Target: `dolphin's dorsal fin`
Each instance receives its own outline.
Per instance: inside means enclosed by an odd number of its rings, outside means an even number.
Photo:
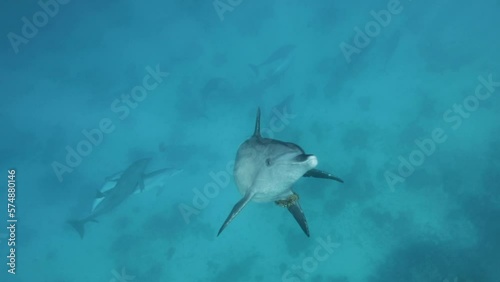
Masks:
[[[256,121],[255,126],[255,130],[253,136],[260,137],[261,137],[260,132],[260,114],[261,116],[260,106],[257,111]]]

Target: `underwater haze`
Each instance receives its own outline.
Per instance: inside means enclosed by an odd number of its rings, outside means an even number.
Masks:
[[[500,282],[500,32],[500,0],[471,1],[389,0],[361,1],[170,0],[118,1],[41,0],[37,1],[3,1],[0,5],[0,90],[0,282],[342,282]],[[244,178],[249,183],[293,183],[293,197],[248,203],[219,236],[219,229],[242,196],[233,171],[239,146],[253,134],[259,107],[261,136],[290,143],[274,142],[304,154],[282,163],[268,159],[255,167],[256,172],[278,163],[277,174]],[[291,162],[301,163],[301,157],[317,158],[317,169],[344,180],[320,179],[313,169],[294,182]],[[288,205],[296,204],[302,215]]]

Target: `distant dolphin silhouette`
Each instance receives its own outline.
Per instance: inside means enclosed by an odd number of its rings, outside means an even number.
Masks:
[[[273,75],[276,73],[283,72],[283,69],[287,68],[290,62],[290,53],[294,50],[296,46],[292,44],[288,44],[281,47],[277,49],[264,61],[257,65],[253,64],[249,64],[249,66],[258,77],[260,68],[267,65],[272,64],[279,61],[280,63],[275,67],[277,68],[270,73]]]
[[[108,213],[125,201],[129,196],[133,194],[138,186],[141,191],[144,190],[144,171],[151,159],[147,158],[136,161],[125,170],[117,181],[115,186],[95,208],[89,216],[81,220],[76,220],[68,221],[69,224],[77,231],[82,239],[84,236],[84,225],[91,220],[95,222],[95,218],[104,214]]]
[[[144,180],[144,191],[148,191],[157,188],[157,196],[162,192],[164,187],[167,186],[167,179],[182,172],[184,170],[172,168],[164,168],[145,174],[143,178]],[[99,205],[116,187],[117,182],[120,178],[123,173],[122,171],[111,176],[106,178],[106,181],[99,191],[96,194],[92,207],[92,213]],[[140,189],[136,189],[133,194],[137,194],[141,193]]]

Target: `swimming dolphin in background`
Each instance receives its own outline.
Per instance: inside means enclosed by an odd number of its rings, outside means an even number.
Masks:
[[[284,72],[291,62],[291,58],[290,53],[294,50],[296,46],[292,44],[288,44],[281,47],[274,51],[266,60],[261,63],[256,65],[250,63],[249,66],[258,77],[260,68],[264,66],[272,64],[276,64],[276,66],[271,72],[269,76],[275,76]]]
[[[330,179],[343,182],[340,178],[328,173],[315,169],[318,163],[317,157],[306,153],[297,144],[261,137],[260,132],[260,110],[258,108],[254,134],[238,147],[234,170],[235,181],[239,191],[244,196],[234,207],[218,232],[217,237],[251,200],[258,202],[273,202],[288,209],[308,237],[310,233],[305,216],[299,204],[299,197],[292,189],[292,185],[302,176]]]
[[[151,159],[147,158],[148,159],[142,159],[135,162],[126,169],[118,179],[114,187],[94,209],[89,216],[81,220],[73,220],[68,222],[79,234],[82,239],[84,235],[84,225],[90,221],[96,221],[95,218],[104,214],[108,213],[118,206],[137,190],[137,186],[142,192],[144,189],[144,171]]]
[[[144,191],[152,190],[158,188],[157,195],[158,195],[162,192],[167,183],[167,179],[180,173],[184,170],[181,169],[171,168],[164,168],[148,173],[144,174]],[[97,207],[105,198],[116,186],[117,182],[123,173],[124,172],[119,172],[107,178],[106,177],[106,181],[99,191],[97,192],[96,197],[93,202],[92,213]],[[137,194],[141,193],[140,189],[136,189],[133,194]]]

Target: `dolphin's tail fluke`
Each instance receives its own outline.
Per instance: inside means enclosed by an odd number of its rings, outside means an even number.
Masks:
[[[249,64],[249,66],[255,74],[257,77],[259,74],[259,67],[257,65]]]
[[[84,234],[84,226],[87,221],[85,220],[71,220],[67,222],[73,227],[83,240]]]

